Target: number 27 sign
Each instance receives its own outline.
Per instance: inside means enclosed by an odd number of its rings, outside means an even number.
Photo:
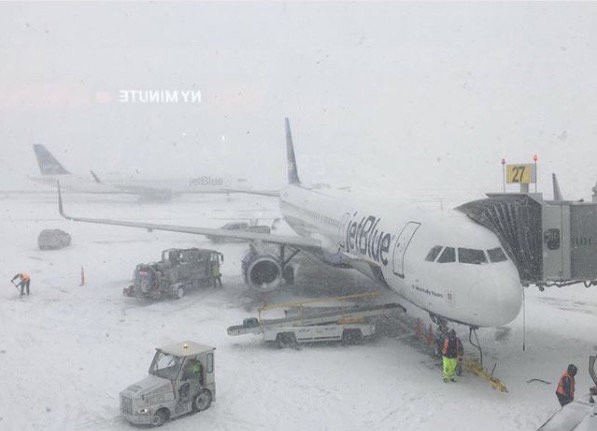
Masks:
[[[506,167],[506,183],[516,183],[527,184],[536,182],[536,173],[534,164],[507,164]]]

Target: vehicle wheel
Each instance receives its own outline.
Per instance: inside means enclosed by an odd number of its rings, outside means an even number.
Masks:
[[[192,407],[194,411],[202,411],[207,409],[210,407],[212,400],[212,396],[210,390],[203,390],[194,398]]]
[[[275,343],[277,348],[280,349],[284,348],[283,335],[285,334],[280,333],[276,335],[276,338]]]
[[[298,343],[297,342],[295,334],[293,333],[287,332],[289,333],[281,333],[277,334],[276,341],[276,346],[281,349],[282,348],[294,346]]]
[[[363,339],[362,333],[360,329],[345,329],[342,334],[342,343],[346,345],[352,345],[361,344]]]
[[[151,425],[155,427],[157,427],[161,426],[167,421],[169,417],[169,412],[165,409],[161,409],[157,411],[156,411],[152,417],[151,420]]]
[[[298,344],[294,333],[288,333],[287,332],[285,341],[287,347],[294,347]]]
[[[183,287],[181,286],[180,286],[176,289],[175,294],[176,299],[180,299],[184,296],[185,292]]]

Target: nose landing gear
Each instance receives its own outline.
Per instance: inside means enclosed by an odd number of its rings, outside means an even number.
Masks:
[[[470,344],[478,349],[480,358],[479,364],[483,365],[483,354],[478,337],[477,332],[478,327],[474,326],[469,326],[469,340]],[[473,333],[476,341],[476,344],[472,339]]]

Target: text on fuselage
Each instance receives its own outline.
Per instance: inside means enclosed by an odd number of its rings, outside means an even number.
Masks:
[[[381,219],[371,215],[362,217],[359,221],[356,212],[347,225],[345,235],[345,245],[347,252],[355,252],[364,256],[367,256],[373,260],[384,265],[388,264],[387,254],[390,250],[391,234],[386,232],[380,231],[377,227]]]

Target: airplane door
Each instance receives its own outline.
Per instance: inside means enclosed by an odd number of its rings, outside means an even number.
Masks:
[[[346,212],[342,217],[340,223],[338,227],[338,244],[341,248],[346,249],[345,238],[346,240],[346,227],[350,218],[350,213]]]
[[[404,256],[407,248],[410,242],[416,231],[420,227],[420,223],[416,222],[408,222],[399,234],[394,248],[393,259],[393,272],[400,277],[404,278]]]

